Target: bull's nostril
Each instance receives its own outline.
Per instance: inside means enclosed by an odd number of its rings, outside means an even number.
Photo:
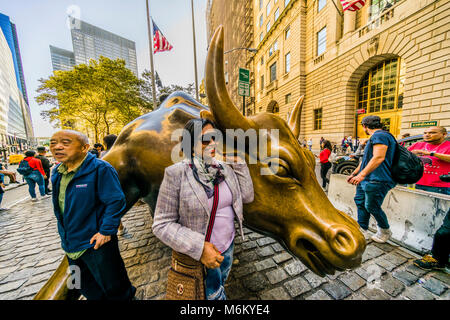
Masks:
[[[330,227],[328,233],[330,241],[330,244],[334,251],[340,255],[345,256],[353,256],[357,248],[356,241],[353,236],[351,232],[345,228],[341,226]]]
[[[299,245],[303,247],[304,248],[309,251],[314,252],[318,251],[316,247],[309,241],[301,238],[297,241],[297,245]]]

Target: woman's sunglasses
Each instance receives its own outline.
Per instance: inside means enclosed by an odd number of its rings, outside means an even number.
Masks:
[[[216,139],[214,135],[210,134],[204,134],[206,135],[202,135],[202,139],[201,140],[203,145],[206,146],[210,144],[211,142],[212,141],[210,140],[215,141],[215,139]]]

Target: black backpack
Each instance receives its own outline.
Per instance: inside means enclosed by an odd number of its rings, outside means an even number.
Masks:
[[[393,180],[400,184],[414,184],[422,178],[424,170],[424,166],[420,158],[403,146],[399,144],[393,135],[392,136],[396,142],[396,146],[391,170]]]
[[[24,160],[23,160],[19,163],[19,167],[17,168],[17,172],[24,176],[27,176],[32,173],[34,169],[29,165],[28,161]]]

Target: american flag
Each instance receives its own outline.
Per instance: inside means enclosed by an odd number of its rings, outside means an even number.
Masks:
[[[365,4],[365,1],[367,0],[340,0],[341,3],[343,7],[343,11],[349,10],[352,11],[356,11],[361,9]]]
[[[153,27],[153,33],[154,39],[153,37],[154,49],[154,53],[160,52],[169,51],[173,48],[172,46],[164,36],[157,26],[153,20],[152,19]]]

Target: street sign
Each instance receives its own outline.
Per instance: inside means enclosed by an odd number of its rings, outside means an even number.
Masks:
[[[364,109],[357,109],[357,113],[358,115],[361,114],[365,114],[366,112],[366,110]]]
[[[250,96],[250,70],[241,68],[239,68],[239,73],[238,90],[238,94],[241,96]]]
[[[411,128],[429,127],[436,126],[437,126],[437,121],[423,121],[419,122],[412,122],[411,124]]]

